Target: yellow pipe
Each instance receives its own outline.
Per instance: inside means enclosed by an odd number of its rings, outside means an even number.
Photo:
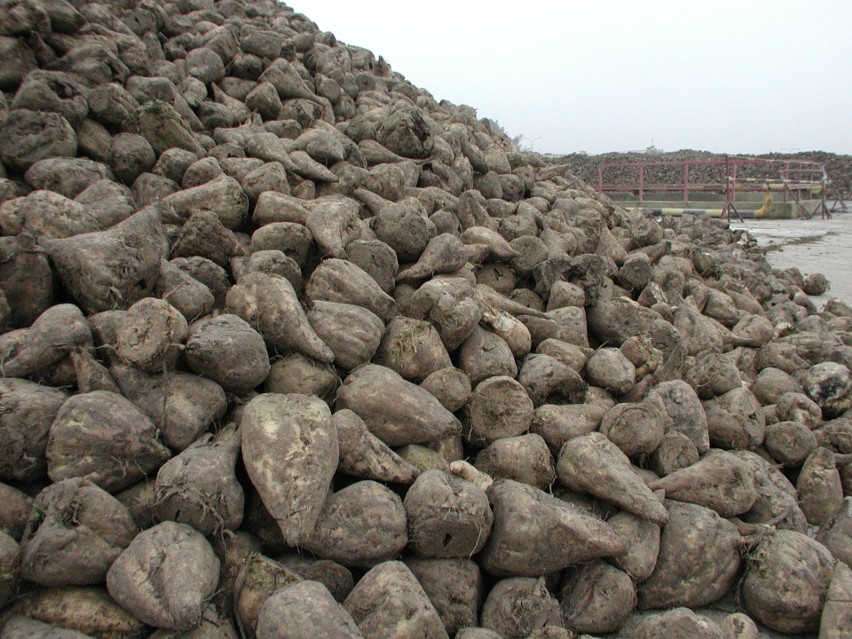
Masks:
[[[772,208],[773,202],[772,194],[767,191],[764,195],[764,200],[763,204],[760,209],[755,212],[755,218],[765,218]]]

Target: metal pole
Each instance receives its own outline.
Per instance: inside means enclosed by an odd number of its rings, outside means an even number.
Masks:
[[[736,191],[737,169],[738,165],[736,161],[734,161],[733,164],[732,174],[733,184],[732,198],[732,202],[736,202]]]

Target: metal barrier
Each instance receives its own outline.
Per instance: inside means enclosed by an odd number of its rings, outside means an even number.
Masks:
[[[601,163],[598,169],[598,190],[602,192],[634,192],[641,204],[648,192],[681,192],[683,202],[688,202],[691,193],[710,193],[724,194],[723,216],[729,220],[732,212],[742,219],[737,208],[737,193],[748,192],[781,193],[785,202],[793,202],[799,218],[812,218],[818,210],[822,218],[831,218],[831,213],[839,210],[846,211],[846,206],[833,186],[824,165],[813,161],[785,159],[766,159],[735,157],[721,159],[678,161],[646,161]],[[815,196],[820,201],[814,210],[808,210],[802,203],[803,195]],[[829,209],[826,196],[833,193],[834,204]],[[691,179],[695,173],[701,174],[701,182]],[[622,181],[612,181],[613,174],[620,174]]]

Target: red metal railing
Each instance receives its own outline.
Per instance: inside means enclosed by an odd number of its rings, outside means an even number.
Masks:
[[[735,191],[765,191],[767,184],[773,185],[786,183],[791,191],[820,188],[828,182],[828,176],[823,165],[815,162],[798,160],[776,160],[749,158],[726,158],[724,159],[680,161],[647,161],[603,163],[598,166],[598,190],[603,192],[620,191],[636,192],[642,202],[647,191],[681,192],[685,202],[689,199],[690,192],[713,192],[724,193],[729,187]],[[713,174],[714,180],[700,182],[691,180],[691,168],[700,166],[718,168]],[[682,178],[677,182],[653,180],[654,169],[664,169],[670,176],[673,170],[678,172]],[[634,171],[631,181],[613,181],[608,178],[614,168]],[[751,169],[744,173],[743,168]],[[775,188],[780,191],[785,189]]]
[[[725,210],[732,208],[735,212],[736,192],[753,192],[776,191],[783,193],[783,202],[794,200],[799,216],[810,217],[814,214],[805,210],[800,201],[805,193],[817,194],[822,203],[820,210],[824,217],[829,215],[825,202],[825,193],[830,181],[824,165],[813,161],[785,159],[731,158],[719,159],[676,161],[644,161],[601,163],[598,169],[598,190],[602,192],[632,192],[638,195],[639,202],[644,202],[646,192],[680,192],[684,202],[688,201],[691,192],[711,192],[726,195]],[[703,181],[691,180],[697,172]],[[617,182],[613,177],[621,178]]]

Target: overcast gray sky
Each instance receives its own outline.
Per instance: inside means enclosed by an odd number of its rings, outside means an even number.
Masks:
[[[402,0],[291,0],[288,4],[346,43],[364,47],[381,56],[414,84],[428,90],[435,98],[476,107],[479,116],[497,120],[511,136],[524,135],[522,144],[542,152],[564,153],[583,151],[593,153],[642,149],[652,144],[665,151],[686,148],[733,153],[752,153],[818,150],[852,154],[852,0],[660,0],[508,1],[430,0],[415,3]]]

